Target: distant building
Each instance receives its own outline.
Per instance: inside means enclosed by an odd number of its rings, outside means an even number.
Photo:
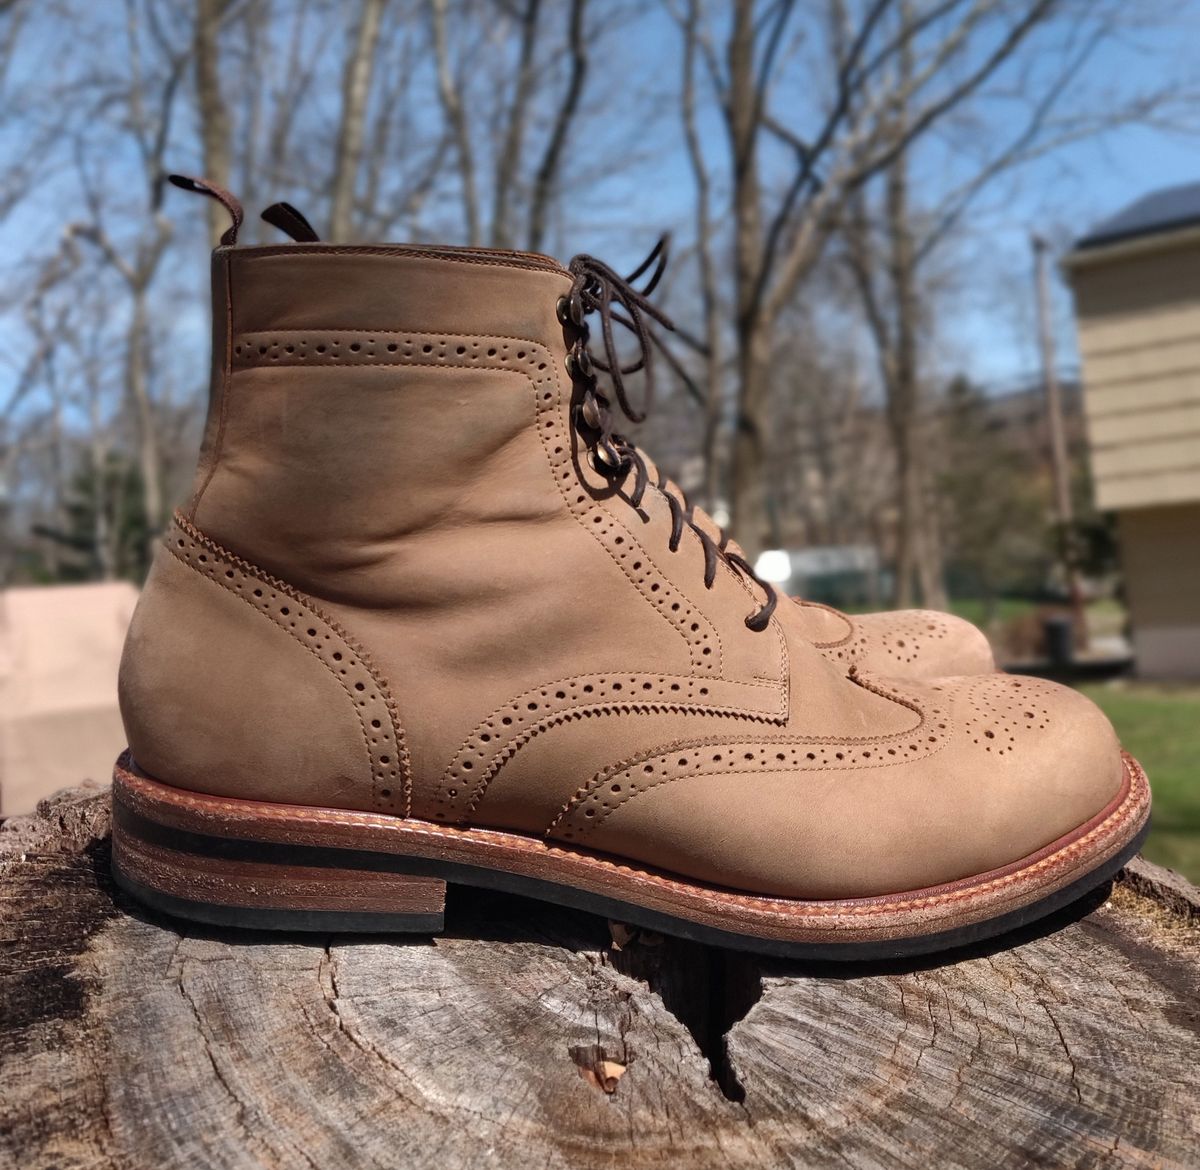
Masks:
[[[87,779],[106,783],[111,777],[112,763],[126,744],[117,702],[117,669],[126,630],[138,597],[135,587],[125,582],[0,589],[0,818],[31,812],[40,798]]]
[[[1149,676],[1200,678],[1200,187],[1200,182],[1153,193],[1100,224],[1080,241],[1064,262],[1074,291],[1085,395],[1085,410],[1097,507],[1118,512],[1122,555],[1139,672]]]

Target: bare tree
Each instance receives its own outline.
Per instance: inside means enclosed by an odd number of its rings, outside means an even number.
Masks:
[[[334,168],[330,217],[330,237],[336,240],[350,239],[353,229],[354,199],[358,181],[364,135],[365,118],[379,39],[380,25],[387,0],[361,0],[358,20],[351,48],[346,59],[342,89],[342,106],[336,164]]]
[[[1048,141],[1047,115],[1069,91],[1081,65],[1079,46],[1094,45],[1119,17],[1120,5],[1059,0],[824,0],[800,7],[792,0],[734,0],[730,21],[681,20],[684,41],[704,60],[726,123],[732,228],[734,310],[731,331],[736,353],[737,405],[730,484],[733,523],[740,539],[752,552],[775,537],[763,471],[769,464],[766,424],[773,342],[780,317],[824,256],[855,193],[957,115],[1007,85],[1025,84],[1018,95],[1036,109],[1026,138],[1012,145],[1012,156],[1029,158]],[[979,190],[1010,162],[996,155],[982,163],[971,181],[945,198],[944,218],[953,225]],[[1033,46],[1061,33],[1052,46],[1063,63],[1062,70],[1020,69],[1032,60]],[[903,202],[906,185],[897,174],[892,197]],[[1163,91],[1130,104],[1154,107]]]
[[[460,79],[453,74],[448,54],[447,31],[447,0],[431,0],[431,14],[439,93],[446,117],[451,127],[459,170],[468,244],[475,246],[482,242],[482,236],[473,145],[463,101],[463,87]]]
[[[582,98],[588,67],[584,21],[586,10],[586,0],[570,0],[567,39],[570,62],[567,82],[534,177],[529,216],[529,227],[526,235],[528,249],[536,251],[543,247],[551,201],[560,174],[564,150]]]
[[[697,79],[701,17],[701,0],[688,0],[683,18],[683,74],[681,106],[685,143],[695,185],[695,236],[703,328],[704,382],[704,427],[701,453],[704,467],[703,503],[711,510],[716,507],[720,491],[718,449],[725,388],[723,325],[715,251],[717,246],[713,207],[712,181],[697,120]]]
[[[214,183],[227,188],[230,184],[230,123],[220,84],[219,49],[219,36],[222,20],[229,6],[229,0],[197,0],[194,52],[198,119],[201,137],[204,175]],[[223,209],[214,203],[208,207],[210,244],[215,248],[227,226]]]

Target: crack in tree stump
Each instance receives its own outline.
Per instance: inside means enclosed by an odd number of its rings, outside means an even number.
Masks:
[[[900,965],[786,964],[624,930],[612,936],[599,919],[502,895],[452,890],[445,935],[432,940],[284,936],[208,931],[152,917],[120,898],[108,878],[108,794],[87,788],[65,792],[0,828],[0,1163],[15,1167],[228,1168],[269,1167],[662,1166],[965,1167],[1200,1166],[1200,892],[1166,871],[1135,861],[1114,889],[1064,917],[1057,931],[1001,948]]]

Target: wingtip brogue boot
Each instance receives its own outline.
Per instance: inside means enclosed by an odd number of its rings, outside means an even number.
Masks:
[[[307,245],[219,248],[214,255],[215,377],[195,491],[166,534],[129,633],[119,688],[130,747],[114,773],[114,871],[132,895],[177,915],[224,923],[313,929],[436,930],[446,882],[502,887],[706,940],[780,953],[849,957],[937,950],[1044,914],[1110,874],[1135,849],[1149,812],[1147,782],[1090,702],[1053,685],[998,676],[920,682],[839,669],[808,642],[792,604],[780,604],[743,561],[700,531],[612,430],[630,376],[610,344],[589,346],[589,321],[611,342],[613,321],[629,321],[649,362],[653,311],[642,290],[585,256],[564,268],[543,257],[460,249]]]

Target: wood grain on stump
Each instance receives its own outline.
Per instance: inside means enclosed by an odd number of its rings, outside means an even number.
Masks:
[[[1135,862],[1108,897],[1065,916],[1059,930],[1000,949],[890,967],[785,964],[625,931],[591,917],[499,895],[453,890],[445,935],[436,939],[274,938],[184,928],[144,913],[114,893],[108,874],[108,795],[96,789],[66,792],[0,830],[0,1165],[134,1168],[568,1166],[831,1166],[850,1167],[1200,1166],[1200,893],[1163,871]]]

